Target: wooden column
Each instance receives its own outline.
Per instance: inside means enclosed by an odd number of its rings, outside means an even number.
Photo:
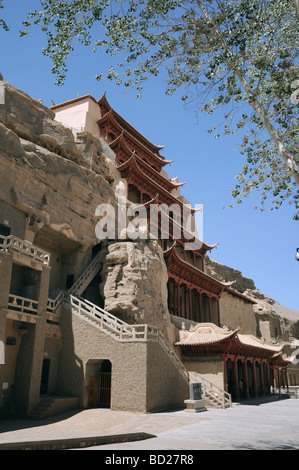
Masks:
[[[178,316],[180,316],[181,312],[180,313],[181,308],[180,301],[180,282],[178,282],[177,285],[177,308]]]
[[[287,371],[287,367],[284,368],[285,374],[286,388],[288,388],[288,378]]]
[[[253,383],[254,392],[254,396],[258,397],[257,396],[258,394],[257,391],[257,383],[256,370],[256,366],[255,359],[253,359],[252,364]]]
[[[175,316],[176,314],[176,304],[177,306],[176,299],[176,282],[174,278],[173,281],[173,311]]]
[[[198,300],[199,294],[197,290],[194,291],[195,301],[195,321],[199,322],[200,321],[199,308],[199,304]]]
[[[200,315],[200,320],[201,324],[203,322],[202,317],[203,310],[202,303],[202,294],[200,291],[199,296],[199,302],[200,310],[199,308],[200,313],[199,311]]]
[[[278,382],[278,388],[282,387],[281,386],[281,374],[280,369],[281,368],[277,367]]]
[[[264,395],[265,393],[264,376],[263,364],[263,360],[260,360],[260,374],[261,390],[261,394]]]
[[[239,399],[240,398],[239,389],[238,372],[237,361],[237,357],[234,357],[234,380],[235,394],[235,398]]]
[[[170,298],[169,300],[170,308],[173,314],[175,315],[175,281],[173,278],[169,278],[169,292]]]
[[[228,391],[228,383],[227,364],[227,358],[224,354],[224,356],[222,356],[223,362],[223,373],[224,379],[223,377],[224,385],[224,389],[227,393]]]
[[[245,356],[243,364],[244,376],[244,386],[245,394],[246,398],[249,398],[249,392],[248,375],[247,363],[247,359]]]
[[[286,370],[283,366],[281,369],[281,373],[282,377],[283,388],[287,388],[287,383]]]
[[[218,296],[217,301],[217,308],[218,322],[218,326],[220,326],[220,299]]]
[[[270,371],[269,360],[266,361],[266,365],[267,381],[267,388],[266,393],[269,394],[270,390],[270,385],[271,387],[270,380]]]

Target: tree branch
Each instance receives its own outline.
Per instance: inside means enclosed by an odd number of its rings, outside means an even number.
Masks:
[[[217,35],[223,47],[230,58],[231,66],[233,69],[235,74],[239,80],[248,98],[248,103],[254,110],[260,119],[271,138],[286,166],[295,180],[297,185],[299,186],[299,169],[296,163],[294,156],[290,155],[286,150],[268,116],[266,111],[254,95],[249,85],[244,73],[240,68],[236,67],[236,58],[227,45],[221,33],[216,26],[203,4],[200,0],[196,0],[201,11],[205,18],[213,28],[214,31]],[[299,0],[295,0],[297,10],[299,11]]]

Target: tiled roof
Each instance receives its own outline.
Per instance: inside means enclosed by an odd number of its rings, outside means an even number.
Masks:
[[[263,340],[256,337],[252,335],[244,335],[238,334],[238,338],[242,344],[255,347],[266,349],[277,352],[279,352],[282,350],[282,346],[273,344],[267,343]]]
[[[182,329],[180,332],[180,341],[175,343],[177,345],[202,345],[206,344],[217,343],[231,337],[236,334],[237,330],[229,330],[226,328],[221,328],[212,323],[202,323],[190,327],[189,331]]]
[[[268,343],[252,335],[247,335],[239,334],[237,329],[231,330],[226,327],[221,328],[212,323],[200,323],[194,326],[190,326],[190,330],[185,330],[184,327],[180,330],[180,340],[174,344],[180,346],[196,346],[214,344],[235,338],[243,345],[261,349],[265,349],[274,353],[278,353],[282,351],[282,346]]]

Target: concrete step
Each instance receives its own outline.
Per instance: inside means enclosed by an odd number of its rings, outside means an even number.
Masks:
[[[29,418],[34,420],[41,419],[72,409],[78,408],[78,397],[47,396],[49,397],[42,397],[39,402],[34,409],[30,412]]]

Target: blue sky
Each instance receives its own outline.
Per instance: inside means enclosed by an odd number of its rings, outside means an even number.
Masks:
[[[193,205],[203,204],[203,238],[206,243],[220,243],[209,255],[217,261],[241,271],[244,276],[253,279],[257,288],[286,307],[299,310],[299,262],[295,261],[296,249],[299,245],[299,223],[292,220],[292,207],[286,205],[279,210],[262,212],[253,208],[259,204],[259,193],[255,194],[236,207],[223,209],[235,202],[229,191],[235,187],[235,176],[242,167],[243,159],[239,151],[240,136],[227,136],[216,139],[206,131],[219,119],[202,114],[197,119],[192,108],[185,110],[179,94],[169,97],[165,95],[165,86],[162,79],[153,78],[145,87],[142,98],[137,99],[135,90],[122,88],[109,81],[96,82],[95,74],[104,74],[109,68],[111,58],[100,51],[96,54],[87,48],[79,47],[70,58],[68,75],[64,85],[58,88],[54,83],[55,78],[51,71],[52,62],[41,54],[47,40],[36,28],[25,38],[18,38],[21,21],[26,18],[26,11],[38,8],[39,0],[4,0],[3,16],[11,28],[10,32],[0,31],[0,71],[8,82],[27,93],[33,98],[42,99],[45,106],[52,106],[52,99],[56,104],[88,93],[99,99],[105,91],[112,107],[140,132],[156,145],[164,145],[163,155],[174,162],[166,168],[170,177],[178,176],[181,181],[186,183],[181,192]]]

